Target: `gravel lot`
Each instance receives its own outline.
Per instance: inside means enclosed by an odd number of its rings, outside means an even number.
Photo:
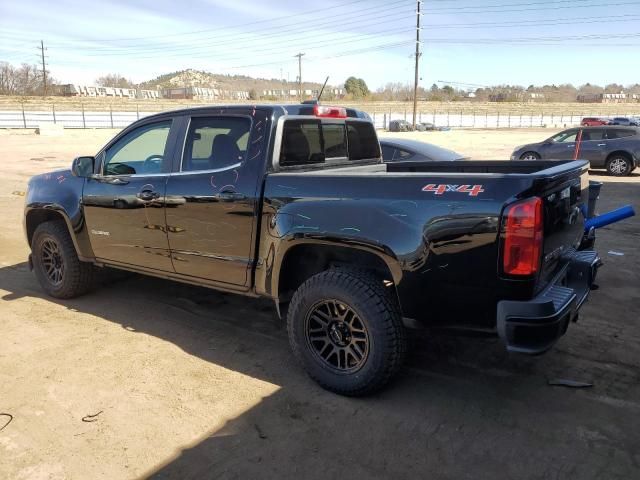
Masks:
[[[605,263],[598,277],[599,290],[593,292],[578,322],[549,354],[535,358],[506,355],[496,339],[459,337],[422,332],[416,336],[410,360],[400,376],[379,395],[363,399],[347,399],[323,391],[304,375],[289,353],[286,334],[268,303],[135,275],[106,284],[99,290],[75,300],[59,301],[44,297],[26,263],[28,252],[21,225],[23,197],[27,179],[33,174],[68,165],[74,155],[94,153],[114,131],[66,131],[63,137],[47,138],[24,132],[0,131],[0,318],[0,413],[13,416],[0,415],[0,478],[30,479],[147,478],[326,478],[615,479],[640,478],[640,262],[639,258],[640,216],[601,230],[597,245]],[[409,134],[481,159],[506,159],[514,146],[552,135],[553,130],[537,130],[432,132]],[[631,202],[640,209],[640,173],[619,180],[593,171],[593,177],[604,182],[600,212]],[[593,382],[593,388],[575,389],[548,386],[548,380],[559,378]]]

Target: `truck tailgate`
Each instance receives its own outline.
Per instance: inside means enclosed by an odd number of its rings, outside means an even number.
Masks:
[[[588,190],[589,186],[587,165],[571,169],[560,174],[536,179],[533,184],[531,194],[542,198],[544,211],[544,240],[541,269],[537,284],[536,291],[541,290],[568,259],[578,246],[583,236],[586,209],[588,204]]]

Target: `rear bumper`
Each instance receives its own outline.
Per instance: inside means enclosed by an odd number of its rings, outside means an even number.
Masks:
[[[595,251],[580,251],[575,253],[567,264],[547,288],[530,301],[499,301],[497,311],[497,330],[508,351],[529,354],[540,354],[548,350],[566,331],[570,322],[577,320],[579,309],[586,300],[596,277],[597,271],[602,263]]]

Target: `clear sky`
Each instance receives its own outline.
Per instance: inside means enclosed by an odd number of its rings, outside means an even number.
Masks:
[[[303,80],[322,82],[327,74],[334,85],[353,75],[364,78],[372,89],[390,82],[412,82],[415,42],[416,0],[184,0],[180,1],[158,0],[0,0],[0,61],[38,63],[39,41],[44,39],[50,74],[63,83],[91,83],[101,74],[118,73],[139,82],[165,73],[192,67],[222,74],[238,74],[295,80],[297,73],[296,53],[303,52]],[[426,0],[422,2],[421,85],[428,87],[439,79],[476,85],[587,83],[640,83],[640,0]]]

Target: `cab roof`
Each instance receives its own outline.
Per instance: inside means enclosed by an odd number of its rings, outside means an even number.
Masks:
[[[314,109],[315,103],[308,103],[304,104],[241,104],[219,105],[210,105],[195,107],[185,108],[161,112],[145,118],[150,118],[158,116],[187,115],[194,113],[202,114],[209,111],[219,114],[222,110],[231,112],[239,110],[254,109],[269,110],[277,117],[285,115],[299,116],[297,115],[314,116]],[[365,112],[356,109],[345,107],[347,118],[357,118],[371,121],[371,117]]]

